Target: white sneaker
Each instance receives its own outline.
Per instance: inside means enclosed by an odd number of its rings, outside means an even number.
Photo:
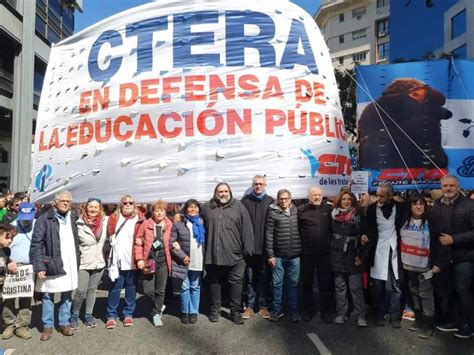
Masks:
[[[163,325],[162,321],[161,316],[160,314],[155,314],[153,317],[153,323],[155,327],[162,327]]]
[[[357,321],[357,326],[360,327],[367,327],[368,325],[367,321],[363,318],[358,318]]]
[[[334,320],[335,323],[340,324],[344,324],[345,318],[344,316],[336,316],[336,318]]]

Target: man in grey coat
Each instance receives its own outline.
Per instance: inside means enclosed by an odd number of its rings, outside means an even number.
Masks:
[[[248,211],[241,202],[233,198],[230,186],[226,183],[220,183],[215,187],[213,199],[203,205],[202,214],[207,235],[206,239],[205,256],[204,262],[207,270],[210,290],[211,308],[209,320],[216,323],[219,319],[221,304],[221,288],[223,284],[229,283],[230,307],[230,319],[237,324],[242,324],[242,288],[246,264],[243,258],[254,254],[254,232]]]

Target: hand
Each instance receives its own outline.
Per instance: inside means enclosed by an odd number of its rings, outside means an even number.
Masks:
[[[176,214],[175,214],[174,218],[174,222],[178,222],[182,221],[182,215],[178,213]]]
[[[12,273],[16,273],[17,271],[17,264],[13,261],[11,261],[12,262],[8,263],[8,266],[7,267],[9,272]]]
[[[45,279],[46,277],[46,271],[41,271],[37,273],[38,278],[41,279]]]
[[[454,244],[454,240],[453,236],[449,235],[450,234],[441,233],[441,236],[439,238],[440,243],[445,246]]]
[[[180,245],[178,242],[173,242],[172,246],[174,250],[181,250]]]
[[[183,259],[183,264],[187,266],[189,265],[190,261],[190,260],[189,256],[185,256]]]
[[[370,240],[369,239],[367,235],[362,235],[361,238],[361,244],[364,245],[368,244]]]
[[[432,269],[433,274],[434,273],[438,273],[442,271],[441,270],[438,266],[434,265]]]
[[[358,266],[362,265],[363,263],[363,261],[360,257],[356,256],[355,259],[355,265]]]
[[[143,270],[145,266],[145,264],[144,260],[141,260],[137,261],[137,267],[142,270]]]
[[[276,264],[276,258],[274,257],[272,257],[268,259],[268,262],[271,267],[274,268]]]

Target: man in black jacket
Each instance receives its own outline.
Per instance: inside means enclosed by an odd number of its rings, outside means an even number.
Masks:
[[[303,320],[308,321],[312,319],[315,313],[313,289],[314,271],[316,266],[319,289],[321,318],[326,322],[333,322],[330,309],[331,307],[331,293],[333,279],[331,268],[330,248],[331,238],[331,208],[323,199],[323,192],[321,188],[317,187],[311,187],[308,191],[308,202],[298,207],[300,233],[302,241],[302,254],[301,261],[302,283]]]
[[[255,237],[254,242],[254,255],[245,259],[246,265],[243,299],[245,309],[243,313],[243,318],[248,320],[254,313],[255,308],[263,318],[268,319],[270,315],[268,308],[271,300],[270,291],[271,273],[264,255],[265,220],[269,206],[273,203],[274,199],[266,194],[266,180],[264,176],[260,175],[256,175],[252,181],[252,191],[243,197],[241,201],[248,210],[254,230]]]
[[[461,195],[460,191],[459,180],[454,176],[448,175],[441,178],[441,189],[443,193],[443,197],[435,202],[435,204],[430,212],[430,220],[439,236],[439,240],[442,245],[451,246],[452,250],[452,259],[454,267],[455,281],[455,287],[461,310],[462,319],[459,328],[444,324],[440,324],[437,328],[443,331],[457,331],[454,335],[459,338],[468,338],[472,336],[473,295],[471,290],[472,282],[474,275],[474,202],[466,197]],[[447,288],[448,285],[438,285],[443,288]]]
[[[243,324],[241,303],[242,297],[242,288],[245,269],[244,257],[252,256],[254,251],[254,234],[250,217],[247,210],[241,202],[233,198],[230,186],[226,183],[220,183],[215,187],[213,199],[203,205],[202,215],[205,223],[206,235],[205,258],[204,262],[208,275],[211,303],[211,309],[209,318],[210,322],[217,322],[219,318],[221,305],[221,286],[228,282],[229,286],[231,319],[235,324]]]
[[[42,304],[42,319],[44,327],[40,339],[44,341],[49,340],[54,328],[54,293],[59,292],[61,296],[59,311],[59,328],[61,333],[66,336],[74,335],[69,323],[71,314],[72,292],[78,285],[79,248],[77,227],[76,223],[77,217],[71,210],[72,194],[68,191],[62,191],[55,195],[55,206],[37,219],[33,232],[30,249],[30,261],[38,278],[36,290],[43,293]]]

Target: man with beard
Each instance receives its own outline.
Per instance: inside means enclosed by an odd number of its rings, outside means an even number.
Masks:
[[[373,295],[373,304],[376,311],[376,324],[379,326],[384,326],[385,302],[385,289],[391,289],[389,310],[391,324],[393,328],[401,328],[401,298],[400,277],[402,274],[400,248],[400,238],[399,231],[401,227],[403,216],[402,205],[393,200],[393,187],[389,184],[385,184],[378,187],[376,194],[377,202],[369,206],[367,212],[367,216],[368,226],[367,235],[363,235],[361,239],[362,245],[369,243],[369,259],[370,273]]]
[[[254,251],[254,234],[250,217],[246,208],[241,202],[233,198],[230,186],[223,182],[216,185],[213,198],[208,202],[204,204],[202,214],[207,235],[204,261],[208,275],[210,291],[211,305],[209,320],[216,323],[219,319],[221,306],[221,288],[224,284],[229,283],[230,307],[230,318],[236,324],[242,324],[242,287],[246,264],[243,257],[252,256]]]

